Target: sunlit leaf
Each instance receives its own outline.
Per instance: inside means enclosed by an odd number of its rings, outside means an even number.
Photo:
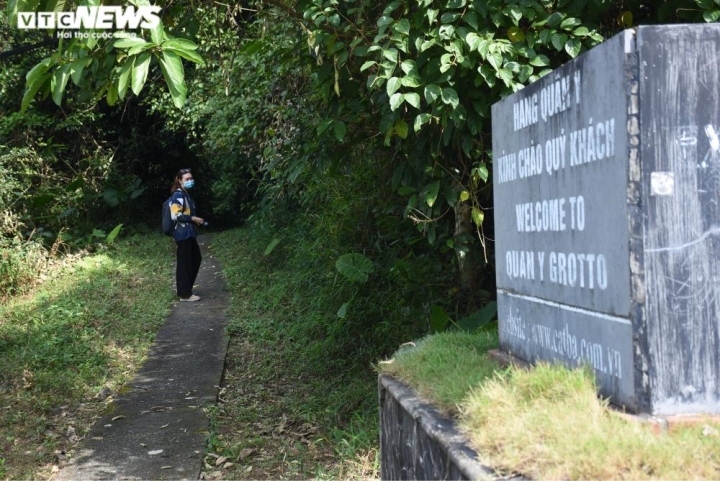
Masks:
[[[432,207],[436,201],[440,188],[440,182],[441,181],[437,180],[426,186],[425,191],[424,199],[428,206]]]

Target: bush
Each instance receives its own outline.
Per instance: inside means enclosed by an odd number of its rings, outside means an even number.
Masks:
[[[33,241],[24,241],[17,239],[0,238],[0,297],[22,292],[36,283],[47,264],[48,253],[41,243]]]

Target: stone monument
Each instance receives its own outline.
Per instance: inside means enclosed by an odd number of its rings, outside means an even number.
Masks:
[[[557,361],[573,367],[586,364],[593,368],[601,394],[632,412],[663,415],[720,412],[720,24],[644,26],[622,32],[492,107],[493,169],[496,261],[501,350],[530,362]]]

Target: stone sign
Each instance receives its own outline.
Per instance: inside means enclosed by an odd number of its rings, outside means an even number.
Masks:
[[[619,34],[493,106],[493,165],[496,262],[501,349],[529,362],[544,360],[593,367],[601,394],[632,411],[659,414],[720,413],[720,111],[720,24],[639,27]]]

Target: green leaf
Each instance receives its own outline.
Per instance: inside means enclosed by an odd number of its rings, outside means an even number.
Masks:
[[[378,27],[383,27],[391,24],[395,22],[393,18],[389,16],[383,15],[378,19],[377,24]]]
[[[588,28],[583,26],[577,28],[573,31],[573,35],[580,36],[585,36],[589,34],[590,32]]]
[[[26,89],[21,102],[21,113],[25,111],[34,98],[37,93],[43,86],[51,77],[50,73],[45,73],[39,76],[35,75],[32,81],[28,81],[26,85]]]
[[[334,121],[333,124],[335,138],[339,141],[343,140],[346,134],[347,128],[345,123],[341,121]]]
[[[421,85],[419,77],[415,75],[410,75],[403,77],[401,80],[401,84],[406,87],[408,87],[415,88],[420,86]]]
[[[441,332],[447,327],[450,317],[440,306],[434,305],[431,307],[430,320],[429,318],[430,327],[432,332]]]
[[[530,59],[529,63],[534,66],[548,66],[550,63],[549,58],[546,56],[541,54],[536,57],[532,59]]]
[[[164,30],[162,22],[159,22],[157,26],[150,30],[152,43],[156,45],[161,45],[163,41],[167,39],[167,36]]]
[[[459,199],[461,202],[467,201],[470,197],[470,195],[468,191],[467,190],[463,190],[460,194]]]
[[[579,40],[574,38],[571,38],[566,42],[565,47],[565,51],[573,58],[577,57],[581,50],[581,44]]]
[[[568,35],[561,33],[553,33],[551,38],[551,42],[554,48],[558,51],[563,50],[568,39]]]
[[[554,28],[558,27],[563,20],[563,14],[559,13],[560,12],[556,12],[549,16],[547,22],[550,27]]]
[[[118,90],[119,98],[123,99],[130,83],[130,82],[134,61],[129,59],[122,65],[120,75],[118,81]]]
[[[199,47],[189,40],[174,38],[163,42],[161,46],[163,50],[171,50],[181,57],[204,66],[204,62],[201,56],[194,51]]]
[[[437,199],[440,187],[440,181],[436,180],[430,184],[425,187],[424,192],[425,192],[424,199],[428,206],[431,207],[433,206]]]
[[[143,52],[134,59],[131,80],[131,87],[134,94],[139,95],[146,81],[149,69],[150,60],[151,58],[149,54],[145,52]]]
[[[560,27],[565,30],[571,30],[576,27],[580,25],[581,25],[581,21],[579,19],[571,17],[568,17],[561,22]]]
[[[416,116],[414,123],[414,131],[417,132],[421,129],[424,124],[428,123],[431,119],[432,118],[430,114],[426,113],[423,113]]]
[[[461,14],[457,12],[447,12],[442,15],[440,20],[442,24],[447,24],[455,22],[459,17],[460,19]]]
[[[271,240],[271,241],[266,247],[263,253],[264,256],[268,256],[277,246],[281,241],[281,239],[276,237]]]
[[[388,95],[388,96],[392,96],[399,89],[401,85],[401,80],[397,77],[393,77],[388,80],[386,87],[386,91]]]
[[[410,24],[408,20],[409,19],[403,18],[393,26],[393,30],[404,35],[409,35],[410,31]]]
[[[710,11],[707,11],[703,12],[703,19],[708,23],[716,22],[720,17],[720,10],[714,10]]]
[[[401,106],[404,100],[404,95],[400,93],[394,93],[390,98],[390,106],[392,111],[394,111],[399,107]]]
[[[56,105],[60,106],[67,82],[70,77],[69,71],[70,73],[71,64],[65,64],[55,70],[52,77],[51,84],[52,98]]]
[[[156,47],[156,45],[152,43],[148,42],[145,42],[147,43],[137,45],[132,47],[129,49],[127,51],[128,56],[133,56]]]
[[[479,26],[477,14],[473,11],[468,11],[470,12],[466,12],[462,19],[475,30],[479,30]]]
[[[404,94],[405,101],[409,104],[418,109],[420,109],[421,101],[419,94],[412,92],[413,93],[408,93]]]
[[[70,64],[70,75],[72,80],[75,85],[79,85],[85,65],[87,58],[79,58],[75,60]]]
[[[468,45],[471,52],[477,50],[479,46],[482,39],[480,36],[475,33],[471,32],[465,37],[465,41]]]
[[[396,63],[398,59],[398,53],[397,49],[393,48],[383,50],[383,57],[390,61]]]
[[[417,66],[415,61],[411,60],[406,60],[401,63],[401,68],[403,72],[407,75],[409,75],[412,73],[416,73],[417,69]]]
[[[342,319],[344,319],[347,315],[348,308],[350,304],[350,302],[346,302],[341,305],[337,312],[337,316]]]
[[[394,128],[394,129],[398,136],[402,139],[406,139],[408,134],[409,129],[407,124],[404,120],[400,119],[395,123]]]
[[[333,119],[327,119],[322,122],[316,127],[316,132],[318,136],[322,135],[333,122]]]
[[[492,66],[495,70],[497,70],[502,66],[503,58],[501,54],[499,53],[492,53],[487,56],[487,60]]]
[[[105,241],[108,244],[112,244],[117,236],[118,236],[123,226],[123,224],[119,224],[106,236]]]
[[[479,166],[472,169],[472,173],[473,175],[477,175],[483,182],[487,182],[487,181],[489,177],[489,173],[487,167],[485,163],[481,163],[478,165]]]
[[[335,265],[338,272],[352,282],[363,283],[367,282],[370,274],[374,271],[374,267],[372,261],[362,254],[354,253],[348,253],[340,256],[337,260]]]
[[[184,79],[184,73],[181,61],[178,55],[171,51],[165,50],[160,58],[160,66],[169,89],[174,104],[177,108],[181,108],[184,104],[186,99],[187,89]]]
[[[52,60],[51,58],[46,58],[32,68],[26,75],[26,81],[28,84],[40,78],[45,76],[45,75],[49,69],[50,64]]]
[[[362,72],[363,71],[372,66],[377,65],[377,62],[375,61],[366,61],[361,67],[360,71]]]
[[[441,99],[443,103],[448,104],[455,108],[459,105],[459,98],[457,92],[453,89],[448,87],[441,90]]]
[[[116,104],[118,99],[118,93],[117,84],[114,82],[109,85],[106,95],[106,101],[108,105],[112,106]]]
[[[118,39],[113,43],[113,47],[118,48],[124,48],[122,49],[129,48],[149,44],[147,41],[140,37],[129,37],[123,38]]]
[[[497,311],[497,305],[495,301],[492,301],[479,310],[461,319],[455,324],[459,329],[472,333],[491,323],[495,318]]]
[[[497,79],[495,71],[491,69],[491,67],[484,63],[478,70],[485,80],[488,86],[493,87],[495,84]]]
[[[479,209],[475,207],[473,207],[471,214],[474,222],[477,226],[481,226],[483,222],[484,218],[484,212]]]

